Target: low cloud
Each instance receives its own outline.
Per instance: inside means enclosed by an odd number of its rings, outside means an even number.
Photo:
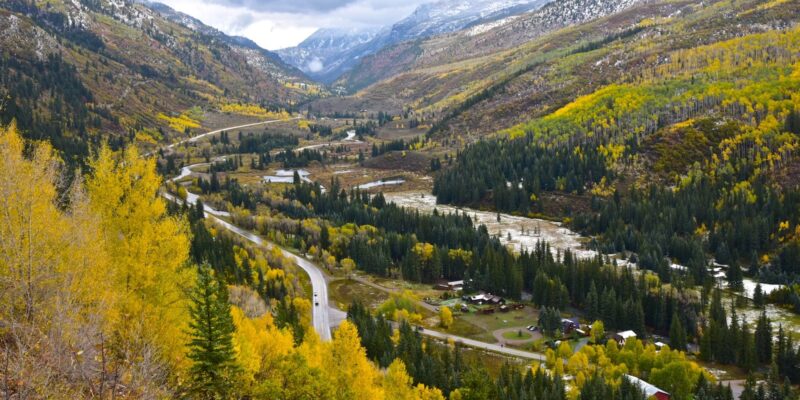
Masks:
[[[434,0],[406,0],[401,2],[394,0],[263,0],[161,0],[169,6],[199,19],[205,23],[230,34],[248,37],[263,47],[272,50],[294,46],[320,28],[363,28],[389,25],[409,15],[419,5]]]
[[[315,57],[308,63],[307,68],[310,72],[317,72],[321,71],[324,67],[324,65],[320,59],[316,57]]]

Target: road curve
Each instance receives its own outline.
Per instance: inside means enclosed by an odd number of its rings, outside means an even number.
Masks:
[[[316,294],[314,298],[314,305],[318,302],[320,306],[312,305],[312,319],[315,330],[323,340],[327,341],[331,339],[331,327],[330,316],[332,309],[329,303],[328,286],[325,277],[320,268],[310,261],[263,239],[250,231],[243,229],[217,217],[221,212],[208,206],[204,205],[205,217],[218,225],[236,234],[257,245],[270,249],[277,246],[284,256],[291,259],[309,275],[313,290]],[[467,346],[525,359],[545,361],[544,354],[525,351],[445,333],[429,329],[425,329],[419,332],[423,335],[445,341],[449,339]],[[177,202],[182,202],[182,200],[169,193],[163,192],[163,196],[170,201]],[[363,283],[372,284],[365,279]]]
[[[312,322],[316,331],[322,339],[327,341],[331,339],[331,329],[328,289],[324,274],[316,266],[306,259],[263,239],[250,231],[238,227],[220,218],[221,217],[230,215],[226,212],[217,210],[203,203],[205,217],[218,225],[236,234],[257,245],[271,249],[278,246],[284,257],[292,260],[309,275],[313,290],[312,301]],[[192,168],[206,164],[202,163],[183,167],[180,174],[169,181],[174,182],[189,176],[192,172]],[[163,197],[172,202],[181,203],[184,201],[167,192],[162,192]],[[187,202],[193,205],[199,197],[187,191]]]
[[[300,119],[300,117],[294,117],[292,118],[275,120],[261,121],[259,122],[224,128],[208,132],[186,139],[180,141],[167,146],[168,148],[172,148],[176,146],[187,142],[191,143],[196,141],[207,136],[222,132],[223,131],[227,131],[268,124],[288,121]]]
[[[220,212],[204,204],[205,217],[216,224],[230,231],[257,245],[270,249],[274,247],[278,247],[284,256],[292,260],[309,275],[314,293],[312,301],[312,320],[314,327],[320,338],[326,341],[331,339],[329,303],[327,283],[323,274],[316,266],[307,260],[267,241],[255,234],[247,230],[243,229],[217,217]],[[163,192],[162,195],[170,201],[179,202],[184,201],[169,193]]]
[[[272,120],[263,121],[247,124],[230,127],[223,128],[207,132],[190,138],[184,139],[166,146],[163,148],[171,149],[182,144],[187,143],[192,143],[202,138],[222,132],[227,131],[251,127],[261,125],[265,125],[280,122],[282,122],[300,119],[302,117],[295,117],[286,119]],[[156,152],[151,150],[151,152],[145,153],[144,156],[149,156]]]

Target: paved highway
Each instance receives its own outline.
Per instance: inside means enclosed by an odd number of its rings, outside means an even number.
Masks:
[[[258,122],[219,129],[211,131],[186,139],[181,140],[172,144],[164,147],[170,149],[185,143],[192,143],[202,138],[219,133],[225,131],[229,131],[246,128],[250,127],[294,120],[300,119],[300,117],[292,117],[294,118],[275,120],[262,121]],[[151,151],[144,154],[145,157],[152,155],[155,151]]]
[[[312,305],[312,321],[315,329],[319,335],[324,340],[331,340],[330,319],[329,300],[327,283],[323,274],[320,269],[306,259],[279,247],[284,256],[291,259],[309,275],[314,293]],[[234,225],[218,217],[222,212],[214,209],[204,204],[204,209],[206,217],[218,225],[236,234],[257,245],[270,249],[277,246],[263,239],[257,235],[249,231]],[[168,193],[165,192],[161,194],[169,200],[175,202],[181,202],[183,201]]]
[[[223,131],[230,131],[261,125],[265,125],[280,122],[295,120],[299,119],[301,117],[295,117],[287,119],[273,120],[264,121],[253,123],[224,128],[208,132],[186,139],[180,141],[167,146],[168,148],[172,148],[181,144],[186,143],[192,143],[202,138],[219,133]]]

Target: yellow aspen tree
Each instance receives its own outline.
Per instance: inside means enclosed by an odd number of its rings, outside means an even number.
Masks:
[[[337,399],[372,400],[379,400],[385,398],[381,385],[381,377],[375,366],[368,360],[365,349],[361,347],[360,339],[356,328],[351,322],[344,320],[336,332],[333,340],[328,347],[328,353],[324,358],[324,371],[331,379],[335,386]]]
[[[411,386],[413,382],[412,378],[408,374],[405,365],[401,359],[395,359],[388,367],[385,375],[383,384],[385,391],[386,398],[394,400],[414,400],[417,398],[415,391]]]
[[[65,222],[55,203],[57,194],[54,184],[58,176],[58,161],[52,156],[52,148],[47,144],[37,144],[30,151],[30,161],[24,158],[25,143],[16,130],[16,126],[12,125],[4,129],[0,128],[0,206],[0,279],[0,298],[4,306],[3,315],[14,320],[33,322],[45,311],[39,307],[48,307],[43,298],[54,283],[53,278],[59,270],[61,257],[60,238],[64,234]]]
[[[440,322],[443,328],[448,328],[453,324],[454,320],[452,312],[449,307],[443,306],[440,309]]]
[[[156,172],[154,159],[141,159],[135,147],[117,154],[104,146],[90,165],[93,172],[86,183],[92,210],[101,217],[104,238],[107,243],[115,278],[113,284],[121,297],[120,317],[116,322],[116,332],[127,348],[118,350],[128,358],[143,357],[155,351],[159,359],[165,360],[170,368],[181,370],[188,366],[185,348],[187,341],[188,311],[188,288],[194,284],[195,271],[187,265],[189,245],[188,228],[183,220],[167,215],[165,201],[157,195],[162,181]],[[145,375],[131,378],[149,379]]]

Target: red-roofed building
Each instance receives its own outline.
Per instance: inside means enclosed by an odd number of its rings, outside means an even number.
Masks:
[[[670,394],[651,384],[634,376],[630,375],[624,375],[625,379],[632,383],[636,385],[644,392],[648,399],[654,398],[658,400],[667,400],[671,399]]]

